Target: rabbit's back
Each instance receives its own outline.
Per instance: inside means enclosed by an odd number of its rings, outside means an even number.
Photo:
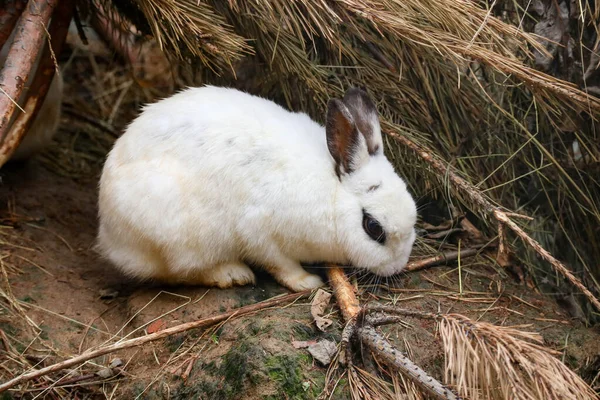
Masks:
[[[166,153],[171,153],[179,157],[184,161],[191,157],[195,162],[199,158],[206,159],[214,155],[246,158],[272,146],[276,153],[289,152],[325,160],[329,159],[322,127],[310,119],[306,114],[290,112],[268,100],[232,89],[206,86],[186,90],[176,95],[145,107],[142,114],[132,123],[123,137],[116,145],[129,150],[125,156],[131,159],[138,157],[160,157]]]

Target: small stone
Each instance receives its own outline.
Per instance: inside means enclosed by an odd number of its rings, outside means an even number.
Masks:
[[[115,298],[118,297],[119,293],[118,291],[114,289],[106,288],[107,289],[102,289],[99,291],[100,297],[100,299],[105,300],[110,300]]]
[[[114,374],[112,370],[113,369],[106,367],[108,368],[104,368],[98,371],[96,374],[97,375],[103,379],[107,379],[113,376]]]
[[[111,361],[110,366],[110,368],[114,368],[119,367],[123,365],[123,361],[119,358],[115,358],[115,359]]]
[[[324,339],[317,343],[308,347],[309,353],[319,362],[325,366],[329,365],[336,353],[337,349],[336,344],[332,341]]]

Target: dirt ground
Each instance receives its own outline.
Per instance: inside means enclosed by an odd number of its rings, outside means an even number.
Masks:
[[[93,249],[97,225],[97,181],[103,157],[113,139],[145,98],[130,92],[125,72],[113,69],[113,75],[89,74],[93,58],[81,56],[71,58],[64,121],[52,147],[27,163],[10,164],[0,170],[0,257],[3,275],[0,308],[0,325],[2,340],[0,379],[4,381],[34,366],[41,367],[77,354],[91,347],[210,316],[288,292],[265,274],[259,274],[257,286],[222,290],[199,287],[169,287],[128,281],[97,255]],[[303,300],[289,306],[270,309],[248,317],[238,318],[207,331],[194,330],[136,348],[100,357],[80,367],[58,372],[18,388],[2,398],[66,398],[89,399],[119,398],[222,399],[295,399],[316,398],[324,387],[327,368],[313,359],[305,349],[295,349],[293,340],[340,340],[342,320],[334,303],[326,309],[334,323],[324,332],[319,331],[312,320],[309,301]],[[540,332],[547,346],[560,351],[566,364],[599,389],[600,331],[571,317],[553,301],[491,266],[488,258],[478,257],[462,260],[459,288],[459,270],[454,265],[401,275],[392,286],[361,285],[361,300],[396,304],[419,310],[451,312],[502,325],[530,325],[522,329]],[[418,364],[438,378],[443,376],[444,354],[433,323],[407,318],[407,326],[386,327],[389,338]],[[341,378],[332,398],[349,399],[347,379]],[[111,370],[106,369],[117,358],[122,364]],[[93,91],[100,87],[108,88],[103,92]],[[120,95],[121,106],[114,108]]]

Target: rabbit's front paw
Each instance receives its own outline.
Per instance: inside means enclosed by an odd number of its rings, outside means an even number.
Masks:
[[[305,273],[299,276],[286,277],[283,283],[291,290],[296,292],[315,289],[324,285],[322,280],[318,275],[311,274],[304,272]]]
[[[242,286],[248,284],[255,284],[255,276],[252,270],[246,265],[242,263],[232,262],[233,263],[224,264],[205,272],[203,277],[204,283],[212,286],[216,286],[220,288],[229,288],[233,286]]]

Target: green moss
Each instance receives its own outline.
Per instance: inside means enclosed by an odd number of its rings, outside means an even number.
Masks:
[[[166,345],[170,352],[173,353],[180,347],[185,339],[185,335],[181,334],[183,335],[177,335],[169,336],[166,340]]]
[[[292,355],[277,355],[267,358],[265,365],[268,376],[277,384],[279,393],[284,393],[286,399],[297,400],[312,398],[316,398],[323,388],[325,383],[325,376],[321,373],[310,376],[304,376],[302,367],[306,367],[312,364],[311,357],[304,353],[299,353]],[[267,399],[274,400],[282,397],[281,396],[268,396]]]
[[[33,303],[34,301],[34,299],[30,296],[28,295],[24,297],[20,300],[27,303]]]
[[[12,325],[6,322],[0,322],[0,329],[4,331],[6,333],[11,336],[18,336],[21,330]]]
[[[257,377],[255,374],[255,365],[252,364],[258,360],[249,358],[251,353],[253,358],[259,356],[256,348],[251,349],[248,343],[244,341],[239,345],[233,347],[225,356],[220,369],[221,373],[225,378],[227,392],[230,394],[237,394],[242,390],[246,381],[252,384],[257,383]]]
[[[253,337],[261,333],[263,324],[257,321],[252,321],[247,327],[247,329]]]
[[[215,362],[200,365],[201,375],[204,379],[196,379],[194,386],[181,386],[174,395],[174,399],[190,399],[205,398],[219,400],[237,399],[248,387],[258,384],[261,378],[261,367],[264,356],[259,347],[253,346],[247,341],[242,341],[235,345],[223,356],[221,364],[217,367]]]
[[[347,399],[351,398],[350,390],[347,378],[342,378],[337,385],[333,393],[332,398],[334,400],[338,400]]]
[[[286,398],[291,400],[310,399],[316,398],[324,388],[325,374],[321,369],[312,369],[313,359],[304,351],[286,351],[290,344],[283,345],[272,355],[266,354],[261,343],[265,337],[276,338],[278,329],[273,329],[277,326],[270,321],[255,319],[240,331],[233,346],[221,357],[220,361],[205,363],[198,361],[193,370],[195,376],[187,380],[187,386],[182,382],[179,388],[172,393],[174,399],[208,399],[223,400],[238,399],[249,393],[264,395],[269,394],[265,399],[279,399]],[[307,340],[315,336],[313,330],[308,324],[296,323],[291,327],[297,340]],[[286,334],[283,343],[289,343],[289,330],[285,330]]]
[[[43,340],[47,340],[49,339],[49,335],[50,327],[46,325],[40,325],[41,333],[40,331],[40,336]]]
[[[213,375],[217,374],[219,370],[217,366],[215,361],[212,361],[208,363],[204,363],[200,361],[199,361],[195,364],[199,364],[199,369],[201,369],[208,373]]]
[[[285,393],[289,395],[293,398],[303,393],[301,376],[301,372],[297,360],[285,355],[277,355],[267,359],[266,364],[269,377],[274,381],[283,389]]]
[[[315,334],[313,329],[312,327],[302,323],[294,323],[292,327],[293,333],[294,331],[294,336],[296,340],[308,340],[314,338]]]
[[[273,333],[275,326],[272,321],[266,321],[268,322],[258,320],[260,321],[251,321],[244,329],[239,331],[238,338],[243,340],[247,337],[254,337],[259,336],[266,333]],[[286,339],[290,339],[286,335]]]

